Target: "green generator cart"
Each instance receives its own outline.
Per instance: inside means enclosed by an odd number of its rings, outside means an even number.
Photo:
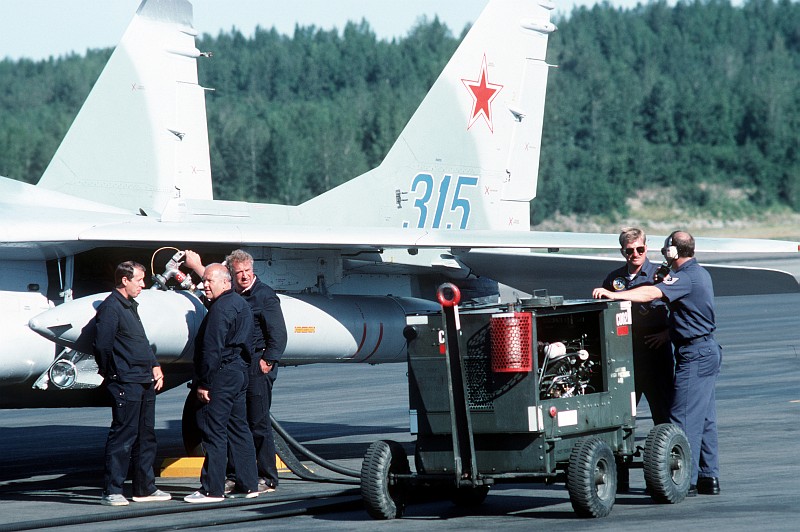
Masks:
[[[407,324],[410,430],[416,437],[413,473],[404,446],[389,440],[374,441],[365,454],[361,474],[361,491],[368,513],[377,520],[400,517],[410,496],[432,487],[437,494],[447,493],[455,504],[474,505],[482,503],[492,485],[503,482],[565,482],[574,511],[581,517],[602,517],[610,514],[618,487],[627,488],[628,469],[642,466],[649,495],[659,503],[678,503],[686,497],[690,482],[691,460],[688,440],[680,428],[669,423],[653,427],[642,448],[635,445],[636,406],[631,335],[631,303],[600,300],[565,301],[560,297],[542,296],[512,304],[458,309],[460,294],[454,284],[441,285],[437,293],[443,316],[410,316]]]

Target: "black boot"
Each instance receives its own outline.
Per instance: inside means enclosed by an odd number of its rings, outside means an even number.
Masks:
[[[697,483],[697,493],[705,495],[716,495],[720,494],[720,490],[719,479],[716,477],[699,477]]]

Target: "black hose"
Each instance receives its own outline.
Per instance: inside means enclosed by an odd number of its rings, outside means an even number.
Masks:
[[[156,507],[109,512],[0,524],[0,532],[8,532],[93,524],[130,519],[141,519],[150,517],[192,513],[199,516],[209,511],[215,514],[212,518],[195,517],[190,520],[191,528],[213,525],[218,522],[243,522],[280,517],[346,510],[354,503],[361,503],[360,498],[354,501],[351,497],[358,496],[358,491],[351,488],[344,488],[340,491],[301,497],[281,496],[270,495],[266,503],[262,498],[254,499],[227,500],[223,502],[198,505],[182,504],[165,507]],[[255,517],[251,514],[244,518],[238,517],[226,518],[220,512],[236,508],[256,505],[262,508],[260,517]],[[161,530],[174,527],[163,525],[154,529]],[[297,506],[293,503],[305,500],[306,504]]]
[[[271,413],[270,417],[276,438],[276,450],[279,456],[294,473],[304,479],[331,482],[337,482],[349,484],[360,484],[361,472],[340,466],[317,455],[306,448],[284,430]],[[349,479],[336,479],[317,475],[309,470],[299,462],[292,452],[293,449],[318,465],[332,471],[348,477],[353,477],[359,479],[357,482]],[[289,443],[283,454],[278,450],[281,446],[278,442],[280,437],[283,441],[284,445]],[[290,461],[298,465],[297,472]],[[289,456],[284,456],[286,451],[289,451]],[[302,475],[308,476],[313,478],[307,478]]]
[[[359,483],[358,481],[348,478],[322,476],[315,473],[309,469],[301,462],[297,458],[289,446],[281,436],[275,431],[273,431],[276,454],[290,470],[294,474],[302,480],[311,481],[321,483],[333,483],[346,484],[350,485]]]

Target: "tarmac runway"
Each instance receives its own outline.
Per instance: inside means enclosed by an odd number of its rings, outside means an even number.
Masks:
[[[309,483],[286,473],[277,492],[237,506],[237,501],[226,501],[210,520],[199,512],[179,513],[191,506],[178,500],[113,508],[99,506],[104,444],[110,419],[110,408],[0,410],[0,530],[20,529],[20,523],[63,517],[61,530],[84,530],[88,525],[69,524],[81,519],[100,530],[193,528],[218,522],[214,529],[232,528],[223,521],[236,522],[236,530],[255,530],[274,525],[283,530],[458,530],[479,528],[593,530],[673,530],[677,527],[712,530],[796,530],[800,487],[800,294],[717,298],[718,341],[723,345],[723,368],[717,389],[721,459],[721,495],[692,497],[677,505],[656,505],[645,493],[641,469],[631,470],[631,493],[618,494],[613,511],[604,519],[579,519],[573,512],[564,485],[501,485],[492,489],[483,505],[466,510],[445,501],[410,504],[403,519],[381,523],[371,520],[360,506],[355,486]],[[412,446],[408,426],[406,366],[396,364],[380,366],[334,365],[282,368],[276,385],[274,414],[288,431],[317,454],[357,470],[367,446],[377,439],[392,439]],[[156,406],[160,458],[181,456],[180,419],[185,389],[179,388],[160,395]],[[179,498],[197,489],[198,479],[163,478],[157,484]],[[643,441],[652,425],[645,401],[640,404],[636,439]]]

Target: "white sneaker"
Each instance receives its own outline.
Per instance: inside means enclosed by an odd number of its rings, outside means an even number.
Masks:
[[[159,502],[168,501],[172,498],[171,494],[165,492],[157,489],[149,495],[145,496],[133,496],[132,499],[135,502]]]
[[[184,501],[190,503],[206,503],[221,502],[225,500],[225,496],[213,497],[215,496],[210,496],[199,491],[193,493],[184,497]]]
[[[129,505],[129,501],[121,494],[107,494],[102,497],[100,501],[102,505],[113,506],[124,506]]]
[[[231,492],[225,496],[228,498],[243,498],[248,499],[255,498],[259,496],[259,491],[249,491],[247,492]]]

